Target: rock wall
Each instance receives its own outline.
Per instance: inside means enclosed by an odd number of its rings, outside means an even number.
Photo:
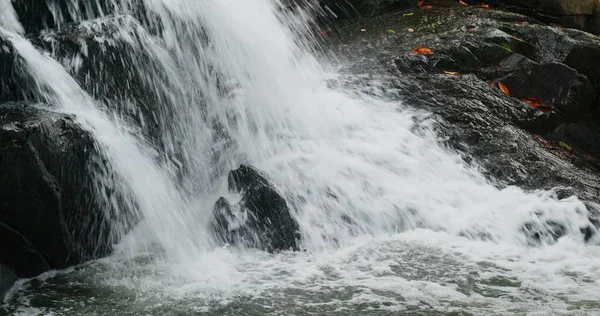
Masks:
[[[470,5],[484,3],[496,8],[501,8],[533,17],[547,23],[559,24],[569,28],[574,28],[600,35],[600,0],[464,0],[463,2]],[[329,9],[335,16],[347,18],[361,16],[365,17],[374,16],[384,13],[390,13],[402,9],[417,9],[418,0],[321,0],[321,4]],[[423,5],[443,6],[451,4],[456,4],[459,0],[426,0]]]

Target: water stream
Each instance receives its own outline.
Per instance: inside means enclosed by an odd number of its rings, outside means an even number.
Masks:
[[[575,197],[560,200],[551,192],[527,192],[515,187],[498,189],[475,170],[466,166],[459,155],[440,145],[424,113],[394,101],[341,88],[335,66],[323,62],[315,52],[310,35],[310,10],[288,11],[271,0],[145,0],[143,14],[136,10],[137,1],[113,2],[116,13],[80,24],[96,43],[123,43],[127,48],[122,57],[132,76],[139,79],[153,103],[147,111],[134,110],[147,105],[132,95],[122,94],[114,98],[98,98],[75,77],[79,60],[93,55],[93,51],[66,57],[36,49],[24,35],[8,0],[0,0],[0,36],[12,43],[41,97],[57,111],[71,114],[95,138],[115,177],[98,174],[99,182],[124,193],[127,203],[121,207],[138,211],[143,220],[124,236],[112,256],[62,271],[53,271],[31,280],[20,280],[0,307],[0,313],[12,315],[374,315],[403,314],[441,315],[459,311],[476,315],[600,314],[600,248],[584,245],[580,228],[588,224],[586,206]],[[302,252],[266,253],[257,250],[223,247],[211,239],[209,220],[215,200],[226,192],[226,173],[241,163],[249,163],[264,171],[286,198],[300,227]],[[531,248],[520,228],[525,223],[547,220],[563,223],[568,234],[557,242]],[[94,28],[105,22],[115,26],[110,36],[94,34]],[[74,9],[71,13],[81,21],[85,14]],[[101,81],[93,83],[100,90],[109,86]]]

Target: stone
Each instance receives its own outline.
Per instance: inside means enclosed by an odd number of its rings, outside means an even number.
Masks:
[[[12,287],[17,280],[18,279],[14,271],[6,266],[0,263],[0,302],[2,302],[5,296]]]
[[[596,70],[596,51],[600,46],[600,39],[583,32],[540,25],[529,17],[513,13],[452,4],[448,6],[434,6],[430,9],[400,11],[369,18],[328,23],[332,30],[322,44],[336,52],[345,65],[343,85],[368,92],[374,81],[383,98],[398,101],[429,113],[423,120],[431,120],[442,142],[460,154],[468,165],[480,169],[499,189],[513,184],[526,190],[551,189],[568,185],[582,201],[598,202],[600,184],[600,150],[593,149],[599,139],[598,100],[599,93]],[[599,208],[589,208],[590,227],[580,227],[583,240],[596,240]],[[522,97],[537,97],[539,103],[549,105],[552,111],[545,112],[521,101]],[[533,240],[548,236],[553,237],[532,226],[529,233]],[[418,45],[430,48],[433,54],[416,54],[410,51]],[[497,86],[500,81],[509,88],[509,95],[504,94]],[[415,31],[411,33],[392,33],[387,30],[404,30],[410,27]],[[561,229],[550,225],[558,239]],[[357,32],[356,25],[364,27],[368,32]],[[570,57],[581,55],[587,59]],[[402,17],[406,13],[414,13],[407,17]]]
[[[215,204],[213,213],[212,224],[213,231],[219,241],[231,244],[240,244],[247,247],[257,248],[270,252],[289,250],[299,250],[298,242],[300,238],[299,227],[282,195],[273,187],[262,173],[253,167],[246,165],[242,165],[237,169],[230,171],[228,178],[228,188],[230,193],[239,195],[239,201],[232,203],[223,196]]]
[[[122,226],[128,216],[123,212],[117,219],[115,210],[101,199],[100,194],[107,194],[118,202],[121,198],[118,192],[99,191],[95,175],[109,170],[90,135],[75,123],[72,117],[41,109],[41,105],[26,103],[10,103],[0,105],[0,161],[3,171],[0,175],[0,191],[2,195],[0,202],[0,264],[13,270],[18,277],[32,277],[50,269],[60,269],[106,255],[111,252],[111,247],[119,238],[119,232],[112,229],[118,225]]]
[[[389,12],[394,10],[410,8],[415,8],[418,0],[321,0],[320,4],[325,8],[326,12],[335,17],[341,17],[345,18],[361,16],[372,16],[383,13]]]

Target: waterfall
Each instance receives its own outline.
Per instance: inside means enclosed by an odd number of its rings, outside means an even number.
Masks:
[[[61,111],[74,115],[79,123],[93,135],[117,177],[103,183],[127,194],[132,202],[130,206],[139,210],[152,236],[171,258],[187,258],[215,246],[208,232],[208,222],[216,196],[225,194],[224,181],[226,173],[241,163],[250,163],[264,170],[287,199],[300,226],[303,248],[314,250],[337,246],[339,242],[356,235],[389,233],[425,228],[470,236],[484,235],[495,241],[525,243],[518,230],[521,224],[542,217],[567,223],[567,229],[576,236],[587,219],[585,206],[575,198],[559,201],[543,195],[528,194],[517,188],[497,189],[474,170],[467,168],[458,155],[440,146],[429,125],[416,126],[414,118],[422,115],[403,105],[346,93],[326,86],[328,75],[312,52],[306,11],[290,12],[270,0],[225,1],[147,0],[143,16],[136,10],[138,18],[129,15],[127,10],[117,11],[110,40],[124,42],[128,50],[122,52],[133,75],[139,77],[155,104],[151,104],[138,125],[127,117],[127,108],[143,105],[127,95],[104,102],[85,91],[66,66],[47,54],[40,53],[23,35],[10,10],[3,10],[3,37],[8,38],[26,65],[41,97]],[[150,120],[155,120],[156,134],[139,132]],[[109,23],[106,17],[83,27],[93,31],[95,23]],[[104,34],[91,40],[109,43]],[[135,9],[134,2],[121,8]]]
[[[94,139],[108,170],[96,170],[99,194],[107,208],[136,215],[135,228],[118,232],[126,235],[111,257],[89,262],[77,268],[45,273],[34,282],[22,279],[13,290],[7,310],[41,314],[59,312],[69,315],[80,313],[139,315],[204,313],[235,314],[247,308],[257,315],[282,310],[298,313],[344,314],[358,306],[358,314],[380,308],[394,314],[408,305],[416,311],[427,306],[433,311],[455,311],[467,306],[473,314],[518,313],[550,303],[564,309],[579,308],[579,300],[596,305],[598,289],[598,249],[584,245],[581,229],[590,225],[587,207],[576,196],[559,200],[552,191],[527,192],[517,187],[500,188],[455,152],[441,144],[428,113],[398,101],[345,88],[342,77],[314,41],[313,17],[318,8],[307,1],[292,9],[274,0],[113,0],[85,2],[47,0],[53,14],[48,29],[37,36],[27,35],[28,25],[19,23],[10,0],[0,0],[0,40],[9,44],[34,93],[49,109],[71,115]],[[210,222],[216,200],[227,195],[227,172],[245,163],[259,168],[287,202],[301,232],[300,251],[271,254],[257,250],[225,247],[213,238]],[[562,224],[566,236],[558,240],[542,240],[541,247],[530,247],[522,225],[543,225],[549,221]],[[117,191],[125,198],[117,203],[105,190]],[[42,300],[29,299],[37,291],[45,296]],[[41,311],[22,308],[39,304]]]

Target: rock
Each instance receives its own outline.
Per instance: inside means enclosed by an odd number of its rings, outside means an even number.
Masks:
[[[342,84],[369,92],[374,84],[389,100],[402,100],[405,105],[426,110],[435,119],[435,127],[443,142],[461,154],[467,162],[482,170],[497,186],[515,185],[527,189],[549,189],[569,185],[582,200],[597,201],[600,192],[598,151],[589,150],[595,143],[599,92],[596,69],[598,63],[591,62],[600,46],[600,39],[583,32],[535,24],[535,20],[518,14],[458,5],[438,6],[425,10],[406,10],[370,18],[330,23],[331,31],[324,38],[323,44],[337,52],[345,64],[348,75]],[[539,104],[551,106],[552,112],[545,112],[519,100],[524,97],[537,97]],[[561,144],[561,129],[569,131],[571,150]],[[410,50],[419,45],[430,48],[433,54],[415,54]],[[498,82],[504,82],[510,91],[510,96],[503,94],[498,87]],[[577,133],[571,125],[587,123]],[[356,31],[356,25],[361,25],[367,32]],[[580,54],[588,59],[568,58]],[[411,33],[400,31],[413,28]]]
[[[233,204],[229,202],[226,198],[222,197],[215,203],[212,222],[212,227],[217,239],[223,242],[233,244],[241,244],[245,246],[262,249],[270,252],[286,250],[298,250],[299,230],[298,224],[293,217],[285,200],[259,171],[251,166],[241,165],[238,169],[230,171],[228,178],[228,187],[230,192],[241,195],[239,201]]]
[[[27,33],[36,33],[43,29],[54,28],[61,28],[67,24],[72,22],[79,23],[83,21],[99,18],[120,11],[124,11],[117,2],[106,0],[83,1],[61,0],[13,0],[13,6],[20,22],[22,23]]]
[[[524,234],[527,239],[527,241],[530,245],[551,244],[560,238],[566,235],[567,229],[564,225],[551,220],[540,223],[535,223],[531,222],[524,224],[521,230]]]
[[[347,18],[361,16],[372,16],[383,13],[401,9],[411,8],[415,8],[418,0],[321,0],[320,3],[328,14],[334,17],[338,17]]]
[[[118,192],[98,191],[95,172],[106,172],[106,165],[102,160],[90,135],[84,131],[68,116],[47,111],[30,104],[13,104],[0,104],[0,165],[4,167],[0,177],[0,191],[3,195],[0,204],[0,264],[12,269],[20,277],[32,277],[50,269],[60,269],[108,254],[119,236],[112,228],[129,218],[120,214],[118,220],[110,204],[103,204],[99,193],[111,196],[117,203],[121,198]]]
[[[24,74],[22,70],[22,65],[20,64],[11,44],[0,37],[0,104],[11,101],[18,101],[33,97],[29,82],[31,82]]]
[[[498,4],[512,11],[521,13],[533,16],[545,22],[562,24],[566,27],[575,28],[583,30],[597,34],[600,33],[600,1],[596,0],[580,0],[576,1],[568,0],[505,0],[501,1],[497,1]]]
[[[4,297],[14,284],[16,282],[17,278],[17,277],[13,270],[12,270],[6,266],[0,264],[0,302],[2,302]]]

